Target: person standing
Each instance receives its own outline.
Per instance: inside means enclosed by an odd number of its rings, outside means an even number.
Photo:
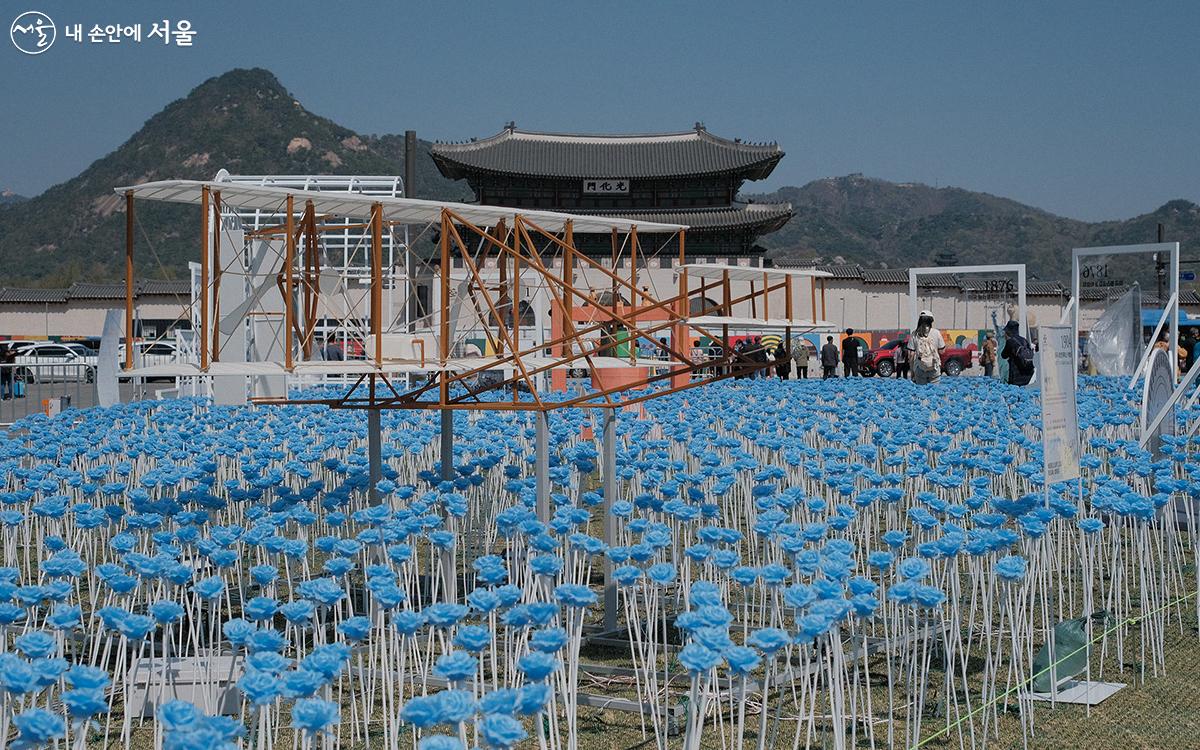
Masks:
[[[1179,342],[1176,347],[1175,368],[1175,373],[1177,377],[1182,369],[1186,371],[1188,354],[1186,346],[1183,342]],[[1170,339],[1169,331],[1165,328],[1160,331],[1159,337],[1154,345],[1155,350],[1156,348],[1169,353],[1170,349],[1169,339]]]
[[[919,385],[938,382],[941,372],[941,352],[947,347],[939,330],[933,327],[934,320],[931,311],[921,311],[918,317],[917,325],[908,338],[906,345],[913,382]]]
[[[741,379],[745,378],[748,371],[747,362],[747,355],[748,339],[744,338],[734,343],[730,367],[735,379]]]
[[[826,344],[822,347],[820,355],[824,379],[835,377],[839,358],[839,354],[837,346],[833,342],[833,337],[828,335]]]
[[[844,377],[850,377],[859,376],[859,341],[854,335],[854,329],[848,327],[845,332],[846,338],[843,339],[841,347],[841,355]]]
[[[901,341],[900,345],[896,346],[893,350],[893,354],[895,377],[898,379],[908,379],[910,370],[909,366],[908,355],[905,342]]]
[[[994,332],[988,331],[985,338],[980,359],[980,363],[983,367],[985,377],[993,377],[994,369],[996,363],[998,346],[996,341]]]
[[[724,354],[724,349],[720,342],[711,339],[707,352],[707,359],[713,362],[717,362],[723,358]],[[724,375],[728,369],[719,365],[715,365],[712,371],[714,375]]]
[[[811,353],[807,342],[801,339],[793,346],[792,353],[792,358],[795,363],[797,374],[797,379],[808,379],[808,370]]]
[[[1029,341],[1020,335],[1020,324],[1014,320],[1010,320],[1005,326],[1004,331],[1006,342],[1000,356],[1008,361],[1008,384],[1020,386],[1028,385],[1034,374],[1034,353]]]
[[[11,344],[0,344],[0,400],[5,400],[16,397],[14,385],[15,381],[15,370],[16,354]]]
[[[334,335],[330,334],[326,338],[321,354],[325,361],[345,361],[344,349],[338,344]]]
[[[782,339],[776,346],[774,351],[776,375],[781,379],[790,379],[792,360],[786,342]]]
[[[760,336],[755,336],[751,351],[754,369],[752,376],[755,378],[765,378],[770,376],[770,353],[767,348],[763,343]]]

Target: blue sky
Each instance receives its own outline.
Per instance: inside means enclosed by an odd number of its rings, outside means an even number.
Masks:
[[[0,48],[0,185],[28,195],[70,178],[127,139],[149,117],[205,79],[234,67],[270,68],[308,109],[364,133],[388,133],[413,128],[425,139],[459,139],[496,133],[508,119],[527,129],[596,132],[679,131],[701,119],[717,135],[780,142],[788,155],[762,190],[856,171],[881,178],[984,190],[1084,220],[1125,218],[1180,197],[1200,202],[1198,3],[1138,2],[830,2],[818,3],[600,2],[341,2],[234,3],[221,0],[100,3],[19,0],[2,11],[5,28],[24,9],[43,10],[60,25],[58,42],[42,56],[24,56],[5,40]],[[197,33],[192,49],[152,43],[78,44],[63,37],[62,24],[148,23],[160,19],[189,19]]]

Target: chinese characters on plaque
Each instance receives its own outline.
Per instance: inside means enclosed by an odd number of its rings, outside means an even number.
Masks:
[[[583,181],[583,193],[594,195],[627,195],[629,192],[629,181],[624,179],[588,179]]]

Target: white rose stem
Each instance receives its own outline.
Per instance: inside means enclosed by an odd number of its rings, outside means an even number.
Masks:
[[[138,656],[134,657],[128,641],[123,635],[122,640],[124,651],[129,652],[132,663],[126,670],[125,688],[123,706],[122,735],[122,742],[125,747],[129,747],[131,726],[130,703],[130,697],[133,684],[137,677],[138,667],[141,661],[141,656],[145,643],[145,639],[138,640]],[[147,681],[147,693],[149,689],[149,681]]]
[[[764,750],[766,744],[767,732],[766,732],[770,691],[770,686],[772,674],[775,668],[775,664],[778,657],[778,651],[765,656],[765,664],[761,696],[761,702],[762,706],[759,719],[758,739],[757,746],[758,750]],[[790,663],[790,659],[785,659],[785,663]]]
[[[699,688],[701,678],[699,673],[690,673],[690,682],[688,712],[688,716],[683,747],[683,750],[690,750],[692,746],[692,736],[696,732],[697,716],[697,701],[696,699]]]
[[[663,714],[661,718],[663,734],[659,737],[660,717],[658,706],[659,694],[657,672],[658,661],[657,650],[657,588],[652,588],[643,575],[639,587],[646,603],[647,641],[646,639],[648,693],[651,698],[656,738],[660,744],[665,741],[667,724],[666,710],[664,705]]]
[[[663,692],[664,727],[669,727],[669,719],[667,715],[671,708],[670,687],[670,664],[671,660],[670,641],[670,634],[667,624],[667,609],[666,602],[662,600],[661,605],[662,615],[661,624],[662,628],[661,632],[663,645],[663,667],[664,671]],[[659,609],[659,588],[655,586],[655,606]],[[665,600],[665,591],[661,596]]]
[[[647,674],[647,682],[653,669],[646,659],[644,642],[642,637],[640,617],[635,616],[630,600],[631,596],[636,597],[637,589],[631,586],[621,586],[618,590],[623,605],[627,627],[627,633],[630,643],[636,693],[639,702],[652,707],[650,712],[656,739],[658,739],[658,715],[654,707],[653,698],[648,687],[643,688],[642,674]],[[642,710],[638,712],[642,738],[646,740],[646,711]]]
[[[547,750],[548,746],[546,737],[545,716],[544,710],[539,710],[534,717],[536,733],[540,750]]]

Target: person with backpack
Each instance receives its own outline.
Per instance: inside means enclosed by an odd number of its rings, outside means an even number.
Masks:
[[[924,310],[919,314],[916,328],[912,331],[905,344],[907,350],[913,382],[918,385],[936,383],[940,377],[942,366],[941,353],[947,346],[939,330],[933,327],[934,320],[931,311]]]
[[[985,377],[993,377],[995,365],[997,360],[997,353],[998,345],[996,341],[994,332],[988,330],[983,344],[982,351],[979,362],[983,367]]]
[[[1033,349],[1028,340],[1020,335],[1020,325],[1016,320],[1011,320],[1005,325],[1004,332],[1006,341],[1000,356],[1008,361],[1008,381],[1010,385],[1023,386],[1028,385],[1033,377],[1035,368]]]

